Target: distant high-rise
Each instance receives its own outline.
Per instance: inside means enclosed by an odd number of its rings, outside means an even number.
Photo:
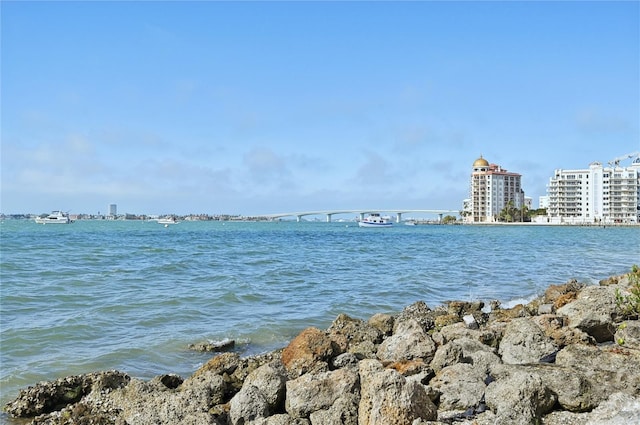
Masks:
[[[547,212],[551,222],[564,223],[640,223],[640,153],[629,167],[620,166],[619,160],[609,163],[609,168],[597,161],[590,164],[588,169],[577,169],[569,170],[557,169],[550,179],[548,189],[549,204]]]
[[[117,215],[117,204],[109,204],[108,211],[109,211],[108,215],[112,217],[118,216]]]
[[[494,222],[502,211],[508,204],[511,201],[516,209],[521,209],[525,201],[524,192],[521,187],[521,175],[516,173],[510,172],[495,164],[491,164],[481,156],[473,164],[473,170],[471,175],[470,198],[466,207],[468,215],[465,219],[469,222]]]

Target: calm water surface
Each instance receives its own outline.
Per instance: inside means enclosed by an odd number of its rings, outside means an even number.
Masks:
[[[359,229],[355,223],[275,222],[271,223],[183,222],[166,228],[154,222],[122,221],[81,221],[68,225],[38,225],[31,221],[9,220],[0,223],[1,238],[0,361],[0,401],[3,405],[17,395],[17,390],[40,381],[99,370],[117,369],[145,379],[164,373],[177,373],[186,377],[212,356],[187,350],[187,344],[210,340],[235,339],[243,356],[280,348],[305,327],[316,326],[325,330],[340,312],[364,319],[378,312],[394,313],[420,299],[433,307],[449,299],[514,301],[538,295],[550,284],[574,278],[591,284],[610,275],[628,272],[632,264],[640,262],[640,228],[603,228],[528,226],[395,226],[389,229]]]

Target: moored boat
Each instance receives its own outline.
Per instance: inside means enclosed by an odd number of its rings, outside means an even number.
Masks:
[[[378,213],[372,213],[358,222],[359,227],[392,227],[393,223],[390,217],[386,216],[382,216]]]
[[[35,222],[39,224],[69,224],[71,221],[67,215],[61,211],[52,211],[52,213],[44,217],[36,217]]]

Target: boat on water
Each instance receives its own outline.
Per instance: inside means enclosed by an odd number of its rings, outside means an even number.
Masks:
[[[61,211],[52,211],[52,213],[44,217],[36,217],[35,222],[39,224],[67,224],[71,223],[71,221],[67,214],[66,214]]]
[[[359,227],[392,227],[393,223],[390,217],[386,216],[382,216],[377,213],[372,213],[358,222]]]
[[[164,217],[166,218],[161,218],[157,220],[158,223],[164,225],[165,225],[165,227],[171,224],[177,224],[180,222],[174,217]]]

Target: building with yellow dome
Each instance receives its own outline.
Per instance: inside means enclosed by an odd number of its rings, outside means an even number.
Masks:
[[[525,199],[524,192],[521,187],[521,174],[510,172],[496,164],[490,164],[482,155],[473,162],[470,189],[470,196],[465,205],[466,216],[465,221],[472,223],[497,221],[499,214],[511,200],[515,208],[520,209],[524,205]]]

